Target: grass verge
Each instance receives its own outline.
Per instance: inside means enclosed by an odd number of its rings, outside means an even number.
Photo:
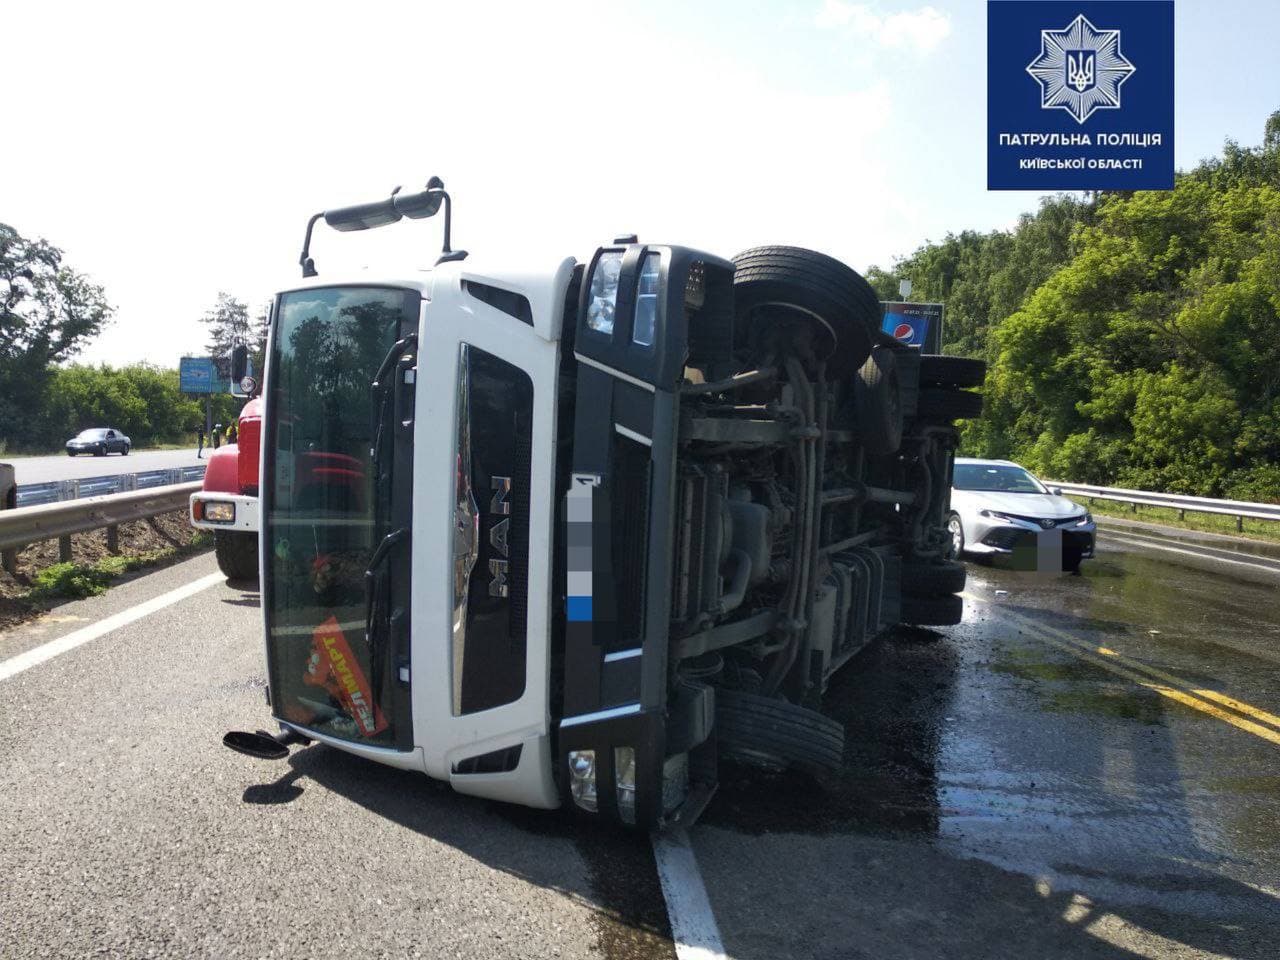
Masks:
[[[1090,511],[1097,515],[1109,516],[1158,524],[1176,528],[1209,533],[1213,533],[1280,543],[1280,522],[1244,519],[1242,530],[1237,530],[1236,518],[1224,515],[1186,512],[1185,517],[1180,517],[1178,509],[1139,505],[1135,513],[1131,505],[1112,501],[1083,498],[1075,498],[1085,501]]]
[[[178,546],[171,546],[133,555],[112,555],[87,563],[66,562],[53,564],[37,572],[27,593],[15,599],[34,609],[44,609],[57,601],[90,597],[103,593],[112,582],[131,572],[165,564],[204,550],[213,544],[212,534],[197,530],[189,543]]]

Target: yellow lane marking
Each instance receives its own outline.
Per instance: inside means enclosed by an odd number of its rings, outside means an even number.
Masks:
[[[1169,674],[1158,672],[1176,686],[1154,682],[1153,677],[1139,672],[1138,667],[1156,673],[1155,668],[1148,668],[1135,664],[1108,648],[1093,648],[1058,630],[1043,626],[1015,612],[1001,609],[1002,615],[1019,623],[1046,643],[1086,660],[1103,669],[1133,682],[1162,696],[1213,717],[1279,746],[1280,732],[1220,708],[1202,697],[1200,692]],[[1236,704],[1243,708],[1242,713],[1271,718],[1271,714],[1212,691],[1205,691],[1228,706]],[[972,601],[991,605],[990,601],[966,592],[961,595]],[[1109,656],[1098,653],[1096,649],[1106,650]]]
[[[1003,614],[1033,629],[1051,634],[1066,642],[1086,651],[1118,659],[1128,667],[1173,685],[1204,699],[1208,699],[1251,718],[1280,729],[1280,717],[1267,711],[1213,690],[1193,687],[1189,682],[1160,669],[1129,658],[1108,647],[1094,645],[1052,626],[1038,623],[1015,611],[1002,609]],[[989,602],[967,592],[963,595],[977,602]]]
[[[1118,659],[1128,667],[1181,688],[1197,696],[1213,701],[1254,719],[1280,729],[1280,717],[1267,711],[1213,690],[1193,687],[1189,682],[1155,667],[1127,657],[1105,646],[1096,646],[1056,628],[1036,623],[1014,611],[1004,611],[1010,616],[1037,629],[1051,633],[1063,640],[1087,651]]]

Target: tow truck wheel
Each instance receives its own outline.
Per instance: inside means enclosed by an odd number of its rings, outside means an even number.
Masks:
[[[820,774],[838,769],[843,761],[844,729],[839,723],[814,711],[779,699],[741,691],[716,688],[716,723],[717,745],[721,755],[748,765],[777,770],[792,766],[813,774]]]
[[[256,534],[230,531],[215,531],[215,554],[220,571],[229,579],[234,580],[256,579],[258,575],[258,546]]]
[[[734,294],[741,344],[770,349],[787,344],[770,344],[770,338],[780,336],[788,340],[796,321],[815,330],[814,352],[827,361],[829,375],[842,376],[852,375],[869,357],[881,314],[877,293],[863,277],[840,261],[815,251],[787,246],[767,246],[748,249],[735,257]]]

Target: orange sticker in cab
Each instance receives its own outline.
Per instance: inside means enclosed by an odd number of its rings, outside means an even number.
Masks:
[[[324,686],[341,701],[348,715],[352,717],[364,736],[372,736],[386,729],[388,724],[372,697],[370,686],[335,617],[331,616],[313,632],[313,653],[306,683]]]

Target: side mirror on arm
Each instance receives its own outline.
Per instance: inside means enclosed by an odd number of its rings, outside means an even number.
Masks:
[[[1064,494],[1061,487],[1054,486],[1050,488],[1050,493],[1056,496],[1060,496]]]
[[[230,381],[237,383],[246,377],[248,364],[248,348],[244,345],[237,345],[232,348],[230,356]]]

